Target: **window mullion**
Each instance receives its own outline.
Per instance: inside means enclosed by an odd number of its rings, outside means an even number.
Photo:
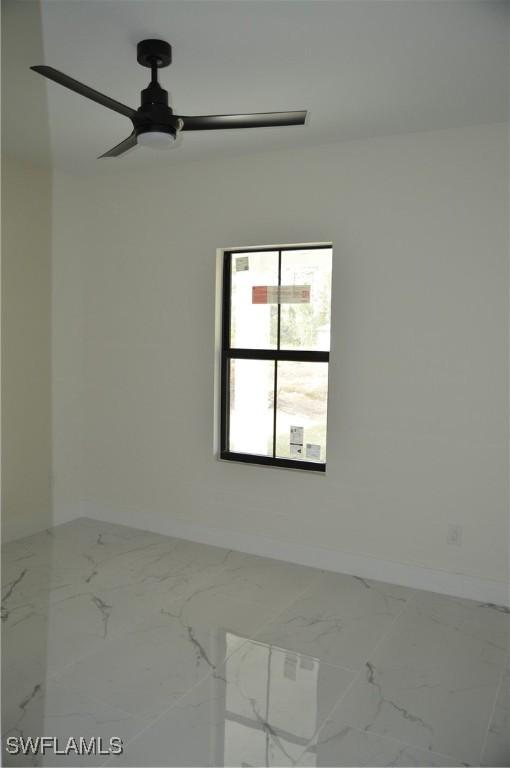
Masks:
[[[278,295],[277,312],[277,350],[280,351],[280,343],[281,321],[281,306]],[[279,249],[278,256],[278,289],[281,285],[281,265],[282,253]]]
[[[278,380],[278,361],[274,360],[274,381],[273,404],[273,458],[276,458],[276,438],[277,416],[277,402]],[[278,299],[277,310],[277,350],[280,351],[281,314],[281,305]],[[281,287],[281,248],[278,252],[278,287]]]
[[[231,348],[225,350],[226,356],[233,359],[248,359],[269,360],[303,362],[329,362],[329,352],[324,351],[300,350],[277,350],[250,348]]]
[[[277,402],[278,373],[278,362],[276,359],[274,362],[274,381],[273,404],[273,458],[276,458],[276,430],[277,408],[276,406]]]

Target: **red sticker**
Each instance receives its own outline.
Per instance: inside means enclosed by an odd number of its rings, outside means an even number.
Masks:
[[[252,304],[264,304],[268,303],[268,286],[252,286]]]

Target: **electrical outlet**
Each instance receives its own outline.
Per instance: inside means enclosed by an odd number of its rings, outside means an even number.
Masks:
[[[461,546],[462,532],[462,526],[458,525],[449,524],[448,527],[447,539],[447,544],[457,546]]]

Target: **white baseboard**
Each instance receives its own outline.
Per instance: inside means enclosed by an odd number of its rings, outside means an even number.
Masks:
[[[187,523],[170,517],[164,520],[145,514],[141,515],[133,512],[119,516],[118,512],[84,502],[61,514],[55,523],[63,523],[81,516],[106,522],[139,528],[142,521],[144,530],[219,547],[322,569],[439,593],[504,606],[510,606],[510,585],[505,582],[427,568],[423,566],[373,558],[363,555],[351,554],[329,548],[295,543],[269,537]]]

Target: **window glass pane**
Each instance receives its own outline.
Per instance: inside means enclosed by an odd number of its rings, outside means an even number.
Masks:
[[[277,304],[265,303],[252,303],[252,291],[253,287],[278,286],[278,251],[266,252],[234,253],[230,256],[232,260],[231,277],[231,346],[239,348],[276,348],[277,320]]]
[[[331,290],[332,248],[322,248],[320,249],[282,251],[281,286],[310,286],[310,299],[308,303],[281,303],[281,349],[301,349],[319,351],[330,351],[330,312]]]
[[[277,418],[276,423],[276,457],[324,463],[326,459],[326,428],[327,410],[328,364],[311,362],[278,362]],[[291,435],[291,426],[297,428]]]
[[[274,362],[265,360],[253,360],[235,359],[230,361],[230,443],[229,450],[234,452],[264,455],[272,455],[273,441]]]

